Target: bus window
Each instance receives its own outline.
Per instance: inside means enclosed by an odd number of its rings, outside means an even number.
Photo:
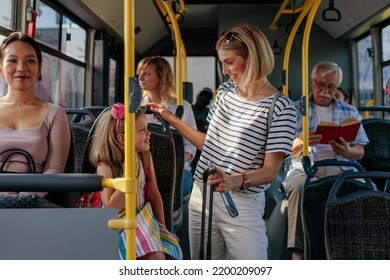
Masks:
[[[208,87],[214,90],[216,83],[216,69],[215,71],[216,63],[216,58],[213,56],[188,56],[187,59],[188,70],[188,75],[187,80],[193,84],[193,103],[195,103],[196,98],[198,94],[203,88]],[[175,69],[173,57],[164,57],[170,64],[172,69]]]
[[[84,107],[85,74],[86,46],[87,34],[86,29],[82,28],[60,12],[51,7],[39,0],[37,3],[37,9],[38,15],[36,25],[36,40],[42,44],[43,55],[42,72],[42,81],[37,84],[37,88],[38,96],[43,100],[57,104],[65,108]]]
[[[36,28],[36,40],[48,46],[80,61],[85,62],[86,31],[73,22],[67,17],[59,13],[39,0],[37,4],[38,14]],[[61,37],[58,35],[61,34]]]
[[[383,62],[387,62],[386,61],[390,63],[390,25],[382,29],[382,35],[381,33],[382,41],[382,52]]]
[[[1,1],[0,18],[0,26],[9,29],[14,30],[14,23],[13,8],[15,0],[4,0],[2,1]],[[0,36],[1,42],[4,38],[4,36]]]
[[[84,106],[84,85],[85,69],[69,62],[51,55],[47,53],[43,52],[42,71],[42,80],[37,83],[37,95],[43,100],[63,106],[65,108],[76,108]]]
[[[390,25],[382,29],[382,35],[381,33],[382,43],[382,61],[383,65],[382,72],[382,78],[384,93],[386,96],[384,96],[384,105],[389,106],[390,104],[390,94],[388,91],[387,93],[388,95],[386,95],[386,85],[390,79]]]
[[[59,47],[59,32],[60,32],[58,19],[62,16],[60,14],[45,4],[40,1],[39,0],[37,4],[38,16],[36,19],[36,35],[35,39],[40,42],[56,50],[60,50]]]
[[[85,56],[86,52],[85,48],[86,44],[86,31],[73,22],[67,17],[63,16],[62,35],[62,42],[61,51],[67,55],[79,60],[85,63]]]
[[[368,101],[374,98],[373,89],[373,61],[369,51],[372,47],[371,35],[370,35],[362,39],[357,42],[358,54],[359,79],[359,91],[360,95],[359,102],[358,106],[364,107]]]
[[[109,105],[113,105],[115,102],[116,83],[116,62],[114,59],[110,58],[109,77],[109,88],[108,99]]]

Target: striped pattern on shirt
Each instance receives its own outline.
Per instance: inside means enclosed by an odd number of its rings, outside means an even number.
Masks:
[[[222,169],[225,173],[229,174],[245,172],[261,168],[263,164],[265,153],[269,153],[282,152],[286,155],[290,155],[295,131],[295,108],[293,102],[285,96],[281,96],[276,102],[270,130],[268,134],[267,121],[268,113],[270,105],[275,95],[259,101],[246,101],[241,99],[237,94],[231,82],[226,82],[219,87],[218,93],[208,115],[209,127],[206,137],[201,156],[196,169],[194,177],[197,181],[202,181],[202,174],[209,164],[215,165]],[[252,187],[245,191],[246,193],[261,192],[268,188],[269,184]]]

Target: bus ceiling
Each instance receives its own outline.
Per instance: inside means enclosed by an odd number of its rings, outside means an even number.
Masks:
[[[390,17],[390,7],[389,0],[376,0],[374,6],[370,1],[354,0],[322,0],[313,23],[319,26],[331,36],[336,39],[346,40],[358,37],[383,20]],[[236,12],[253,4],[253,11],[260,6],[275,7],[275,16],[285,0],[233,0],[229,1],[203,0],[184,0],[186,11],[184,15],[184,22],[180,24],[180,29],[218,29],[218,18],[224,17],[222,7],[234,6]],[[167,42],[167,38],[171,38],[170,31],[154,0],[135,0],[135,24],[136,34],[135,47],[137,55],[143,55],[161,42]],[[88,24],[99,29],[103,29],[118,34],[117,39],[122,40],[124,31],[123,24],[123,1],[115,2],[117,4],[109,4],[109,10],[106,5],[111,1],[81,0],[59,0],[59,2],[66,2],[67,7],[78,5],[72,11],[76,13],[83,13],[80,4],[84,5],[84,9],[92,11],[96,14],[96,18],[80,16],[86,20]],[[297,10],[306,0],[286,0],[288,3],[286,8],[291,10],[292,4]],[[278,24],[284,28],[292,17],[291,13],[281,15]],[[327,8],[327,18],[338,17],[337,13],[332,8],[340,12],[338,21],[325,21],[322,14]],[[175,2],[179,7],[179,1]]]
[[[105,30],[110,34],[117,34],[116,39],[121,41],[123,44],[124,32],[124,5],[123,1],[89,0],[57,0],[61,2],[69,8],[70,7],[73,13],[82,18],[92,27],[98,29]],[[135,45],[135,49],[138,54],[143,54],[152,46],[161,40],[170,35],[170,31],[153,0],[135,0],[135,30],[136,36]],[[97,16],[95,17],[91,16],[91,10]],[[143,15],[138,17],[137,15]]]

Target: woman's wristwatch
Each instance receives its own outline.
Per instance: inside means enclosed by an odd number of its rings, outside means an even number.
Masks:
[[[242,177],[243,177],[243,181],[241,187],[238,189],[242,190],[245,190],[249,188],[251,186],[250,181],[248,177],[245,173],[241,173]]]

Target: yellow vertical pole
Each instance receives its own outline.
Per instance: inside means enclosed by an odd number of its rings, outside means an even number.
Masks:
[[[135,120],[135,114],[129,112],[130,105],[129,94],[129,81],[135,74],[134,66],[135,62],[135,39],[134,28],[135,24],[134,20],[135,16],[135,7],[134,0],[124,0],[124,46],[125,54],[124,52],[125,65],[124,78],[125,84],[124,103],[125,109],[125,162],[124,169],[125,183],[128,188],[125,189],[131,189],[131,184],[135,184],[135,138],[134,134]],[[137,189],[135,186],[131,191],[125,193],[125,209],[126,221],[134,221],[136,216],[135,210],[136,202],[136,193]],[[136,236],[135,238],[136,228],[126,229],[126,259],[136,259]]]
[[[174,37],[176,52],[175,66],[176,72],[175,78],[176,82],[177,100],[177,105],[182,105],[183,96],[182,87],[182,46],[180,45],[181,39],[180,29],[179,28],[176,17],[169,3],[165,0],[163,0],[163,4],[169,16],[171,22],[172,30],[174,34]]]
[[[187,56],[186,51],[183,40],[182,41],[182,37],[180,41],[180,45],[182,52],[182,69],[183,73],[182,78],[184,82],[186,82],[188,81],[187,68]]]
[[[179,56],[180,51],[175,54],[176,56],[174,61],[175,65],[174,69],[175,77],[176,82],[181,84],[177,88],[177,105],[182,105],[183,101],[183,96],[182,81],[187,82],[187,56],[185,48],[184,43],[181,37],[180,32],[177,21],[182,13],[183,15],[185,11],[185,4],[183,0],[180,0],[181,7],[179,11],[179,14],[175,14],[169,4],[165,4],[166,0],[154,0],[161,13],[166,19],[167,23],[170,24],[175,21],[177,27],[173,27],[171,24],[171,32],[174,32],[175,40],[175,46],[176,50],[180,49],[181,55]],[[177,59],[181,59],[182,66],[180,71],[184,71],[180,75],[180,79],[177,78],[179,74],[177,71],[178,66],[176,62]],[[169,6],[170,11],[167,10],[166,6]],[[166,11],[168,14],[168,18],[166,18]],[[176,36],[178,32],[179,36]]]
[[[309,0],[304,3],[302,7],[303,9],[296,21],[292,29],[291,30],[289,37],[286,44],[283,65],[283,70],[285,74],[285,83],[283,86],[283,91],[284,95],[288,96],[288,89],[289,73],[288,69],[289,65],[289,61],[292,45],[296,34],[299,27],[303,20],[306,16],[315,0]]]
[[[309,134],[308,125],[309,127],[308,118],[309,113],[308,108],[308,91],[309,93],[308,84],[308,62],[309,42],[310,34],[313,21],[316,13],[321,2],[321,0],[315,0],[315,1],[309,13],[307,21],[305,27],[302,45],[302,94],[306,99],[305,105],[305,109],[307,113],[305,117],[304,115],[302,121],[303,131],[302,129],[303,137],[303,156],[308,156],[308,140]]]

